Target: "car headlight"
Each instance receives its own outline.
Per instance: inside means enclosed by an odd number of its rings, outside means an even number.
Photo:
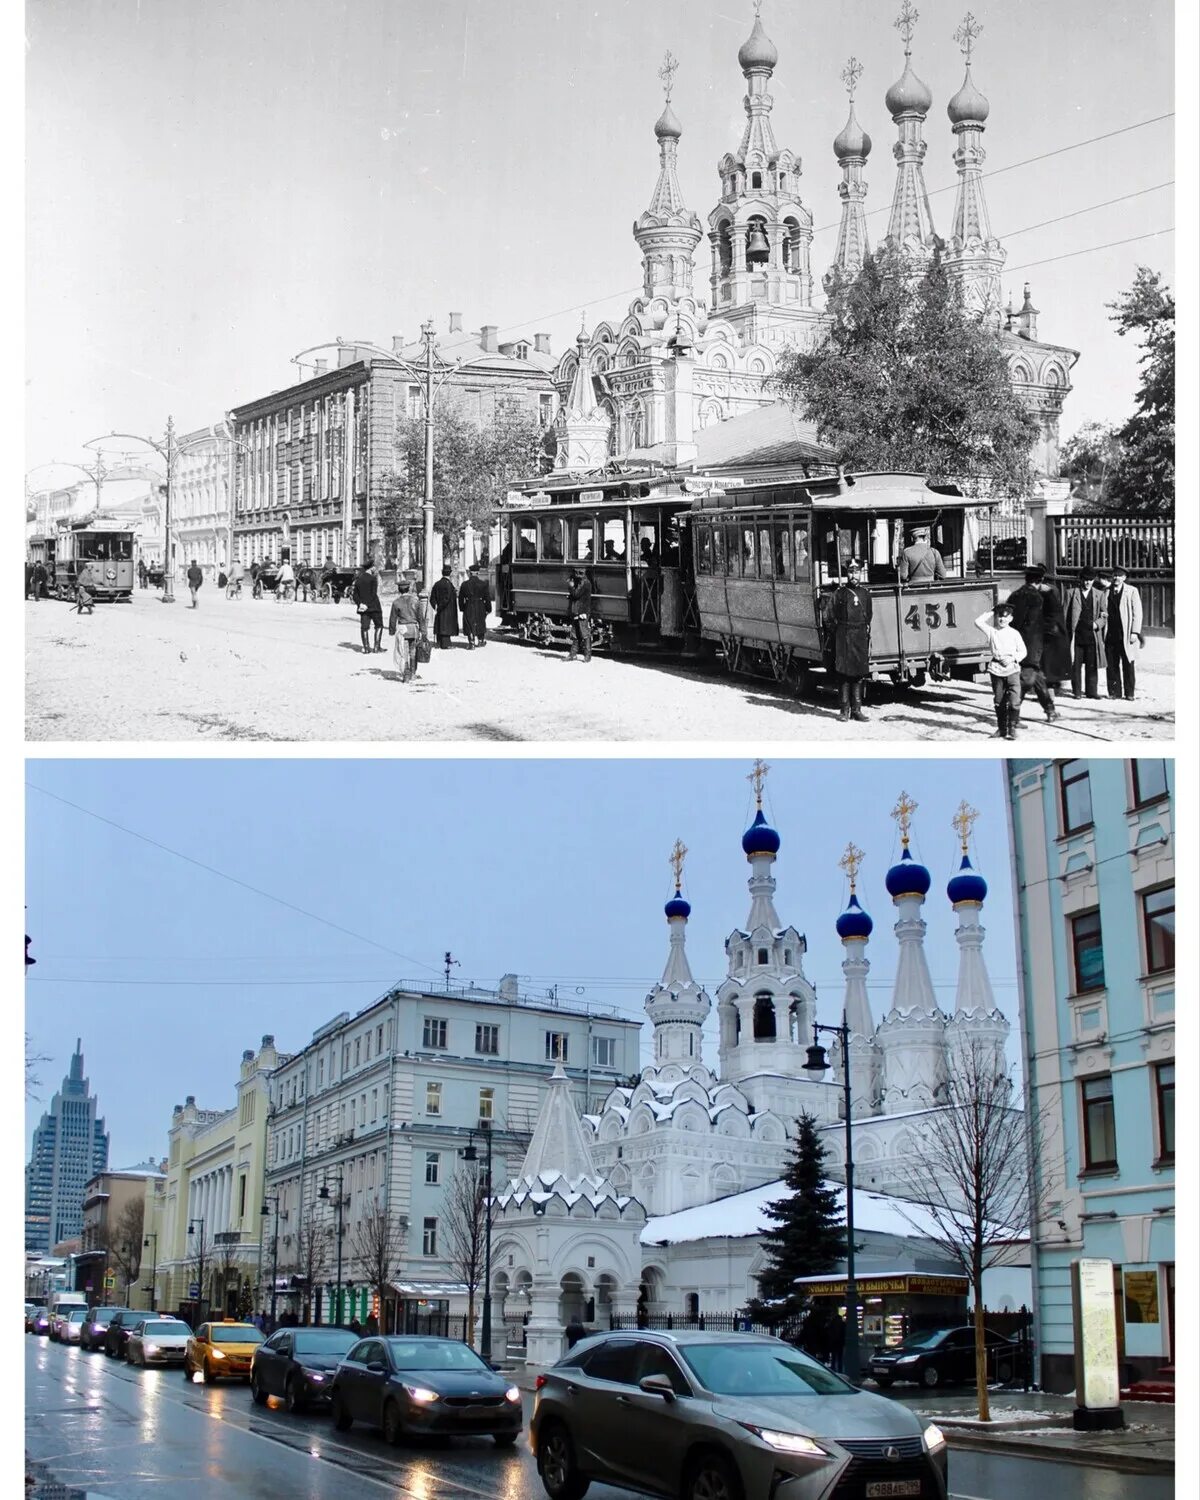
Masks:
[[[898,1365],[910,1365],[919,1362],[920,1355],[908,1355],[899,1357],[896,1361]]]
[[[513,1403],[519,1403],[521,1400],[521,1394],[520,1389],[514,1385],[507,1388],[505,1395],[505,1399]]]
[[[210,1351],[214,1359],[223,1359],[227,1356],[221,1351],[215,1348]]]
[[[155,1355],[161,1351],[158,1344],[154,1343],[144,1343],[144,1353],[148,1355]]]
[[[943,1433],[936,1425],[931,1423],[924,1430],[922,1437],[923,1444],[926,1451],[932,1453],[945,1446],[946,1441]]]
[[[315,1383],[323,1383],[327,1378],[325,1373],[306,1369],[302,1372],[308,1380]]]
[[[427,1388],[405,1384],[404,1389],[412,1400],[420,1404],[429,1404],[439,1399],[438,1393]]]
[[[830,1456],[821,1446],[809,1438],[798,1434],[775,1431],[747,1423],[738,1423],[777,1451],[807,1456],[822,1457]]]

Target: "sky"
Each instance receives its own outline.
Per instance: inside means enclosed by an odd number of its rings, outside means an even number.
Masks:
[[[688,847],[683,888],[692,906],[687,948],[694,973],[712,995],[725,972],[724,940],[749,914],[748,867],[739,842],[755,811],[747,760],[234,760],[32,760],[27,763],[26,921],[36,965],[28,971],[26,1029],[41,1063],[39,1097],[26,1104],[26,1146],[81,1037],[86,1068],[111,1134],[112,1166],[164,1155],[172,1106],[193,1093],[202,1108],[231,1108],[240,1054],[271,1032],[282,1051],[296,1051],[332,1016],[364,1007],[400,980],[438,986],[447,948],[457,962],[452,978],[492,988],[506,971],[520,975],[522,991],[644,1018],[643,1001],[668,958],[664,904],[674,889],[669,856],[677,837]],[[838,861],[850,839],[867,853],[858,895],[875,919],[869,991],[877,1020],[889,1005],[896,950],[884,875],[901,850],[891,811],[902,789],[917,801],[913,847],[934,878],[925,909],[929,965],[943,1009],[952,1009],[958,957],[945,885],[960,857],[950,820],[963,797],[978,810],[972,859],[990,882],[985,953],[1000,1008],[1016,1022],[1016,966],[1001,762],[978,760],[788,761],[767,777],[766,813],[783,838],[775,870],[779,919],[807,934],[806,976],[817,986],[819,1020],[840,1021],[843,953],[833,927],[848,892]],[[706,1061],[717,1065],[716,1008],[706,1029]],[[643,1062],[650,1062],[648,1022],[642,1031]]]
[[[432,316],[449,352],[448,313],[461,310],[468,331],[495,322],[507,338],[547,329],[559,354],[585,319],[620,316],[640,286],[640,258],[629,227],[648,202],[659,167],[652,127],[663,103],[657,71],[668,47],[680,61],[672,105],[683,126],[678,172],[687,202],[704,220],[716,203],[718,158],[741,139],[745,85],[735,57],[754,20],[750,0],[520,0],[509,6],[474,0],[41,0],[26,15],[26,467],[79,457],[83,441],[114,430],[160,436],[169,412],[182,432],[217,421],[228,407],[294,382],[293,354],[338,335],[384,343]],[[1105,309],[1144,262],[1173,280],[1173,235],[1140,238],[1173,225],[1173,8],[1160,0],[973,0],[982,30],[973,75],[992,103],[985,140],[992,225],[1009,249],[1004,282],[1018,303],[1028,277],[1045,338],[1082,351],[1062,428],[1129,415],[1138,349],[1115,335]],[[803,157],[802,192],[818,226],[812,259],[817,278],[833,257],[839,208],[832,141],[847,117],[840,72],[851,52],[865,65],[856,112],[876,144],[867,169],[871,237],[879,240],[894,179],[894,129],[882,99],[904,64],[892,6],[876,0],[827,0],[807,6],[764,0],[763,23],[780,54],[771,87],[777,140]],[[948,232],[955,178],[946,103],[964,76],[955,33],[967,0],[921,0],[912,63],[933,92],[925,167],[937,229]],[[697,287],[707,291],[707,240],[697,254]],[[41,471],[35,483],[70,479]]]

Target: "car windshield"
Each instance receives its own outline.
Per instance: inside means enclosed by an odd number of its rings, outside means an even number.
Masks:
[[[263,1335],[254,1326],[242,1325],[213,1325],[210,1331],[210,1338],[213,1343],[258,1344],[263,1342]]]
[[[155,1320],[144,1323],[141,1327],[142,1335],[181,1335],[191,1331],[179,1321]]]
[[[743,1344],[681,1344],[678,1351],[706,1389],[716,1394],[746,1396],[804,1396],[852,1393],[855,1388],[818,1362],[790,1348],[748,1341]]]
[[[111,1322],[116,1315],[118,1309],[103,1308],[93,1309],[92,1316],[92,1321],[98,1324],[105,1324]]]
[[[949,1331],[944,1329],[912,1334],[904,1340],[900,1347],[907,1350],[913,1350],[933,1348],[941,1344],[949,1335]]]
[[[297,1331],[294,1337],[294,1351],[296,1355],[337,1354],[347,1353],[358,1340],[355,1334],[338,1329],[310,1330]]]
[[[86,1309],[81,1308],[77,1309],[72,1309],[69,1314],[69,1321],[73,1323],[85,1321],[86,1315]]]
[[[487,1370],[487,1366],[468,1346],[452,1341],[420,1341],[392,1338],[387,1340],[395,1368],[399,1370]]]

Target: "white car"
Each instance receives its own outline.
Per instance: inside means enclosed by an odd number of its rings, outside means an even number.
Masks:
[[[130,1364],[148,1366],[154,1364],[182,1364],[188,1340],[193,1331],[187,1323],[179,1319],[153,1316],[134,1326],[126,1343],[126,1358]]]
[[[58,1321],[58,1330],[57,1337],[59,1342],[79,1344],[81,1332],[87,1317],[87,1308],[70,1308],[61,1315]]]

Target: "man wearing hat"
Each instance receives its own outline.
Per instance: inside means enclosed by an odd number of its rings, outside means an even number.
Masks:
[[[1098,699],[1098,665],[1105,656],[1105,639],[1107,620],[1107,602],[1105,590],[1097,584],[1096,568],[1085,567],[1067,595],[1064,613],[1068,640],[1071,653],[1071,676],[1073,695],[1078,700],[1084,691],[1089,699]]]
[[[452,579],[452,565],[444,564],[441,570],[441,576],[430,591],[429,602],[434,612],[434,634],[439,649],[449,649],[452,637],[458,634],[459,626],[457,595]]]
[[[1108,693],[1110,698],[1135,699],[1136,659],[1145,643],[1142,628],[1142,606],[1137,589],[1128,583],[1126,570],[1122,565],[1112,569],[1112,582],[1108,593],[1105,641]]]
[[[902,552],[899,564],[899,575],[901,583],[926,584],[946,578],[946,572],[942,556],[931,544],[931,530],[929,526],[918,526],[911,529],[911,543]]]
[[[976,619],[976,626],[988,640],[990,651],[988,670],[992,682],[997,725],[997,730],[992,737],[1014,740],[1020,715],[1021,691],[1021,666],[1026,654],[1025,640],[1012,626],[1012,607],[1007,601],[1000,601],[992,612],[986,612]]]
[[[568,593],[568,612],[571,631],[571,639],[568,660],[575,661],[582,648],[584,662],[590,662],[592,655],[591,628],[590,616],[592,595],[592,586],[583,569],[577,568],[571,571]]]
[[[383,615],[378,586],[378,576],[372,559],[368,557],[361,565],[353,581],[351,592],[358,613],[363,653],[382,652]],[[374,630],[374,645],[370,644],[372,626]]]
[[[481,575],[481,564],[477,561],[470,565],[467,577],[459,588],[459,603],[462,613],[463,628],[470,648],[483,647],[486,643],[486,623],[491,601],[488,583]]]
[[[1046,569],[1039,564],[1025,569],[1025,584],[1009,596],[1008,602],[1012,610],[1012,626],[1021,635],[1026,647],[1025,657],[1021,665],[1021,697],[1032,691],[1044,711],[1049,723],[1057,718],[1053,697],[1048,687],[1043,669],[1044,634],[1046,614],[1042,586]]]
[[[824,622],[826,662],[839,680],[840,720],[866,721],[863,705],[863,680],[870,671],[870,640],[873,606],[871,591],[862,585],[862,564],[853,556],[845,564],[846,575],[826,601]]]

